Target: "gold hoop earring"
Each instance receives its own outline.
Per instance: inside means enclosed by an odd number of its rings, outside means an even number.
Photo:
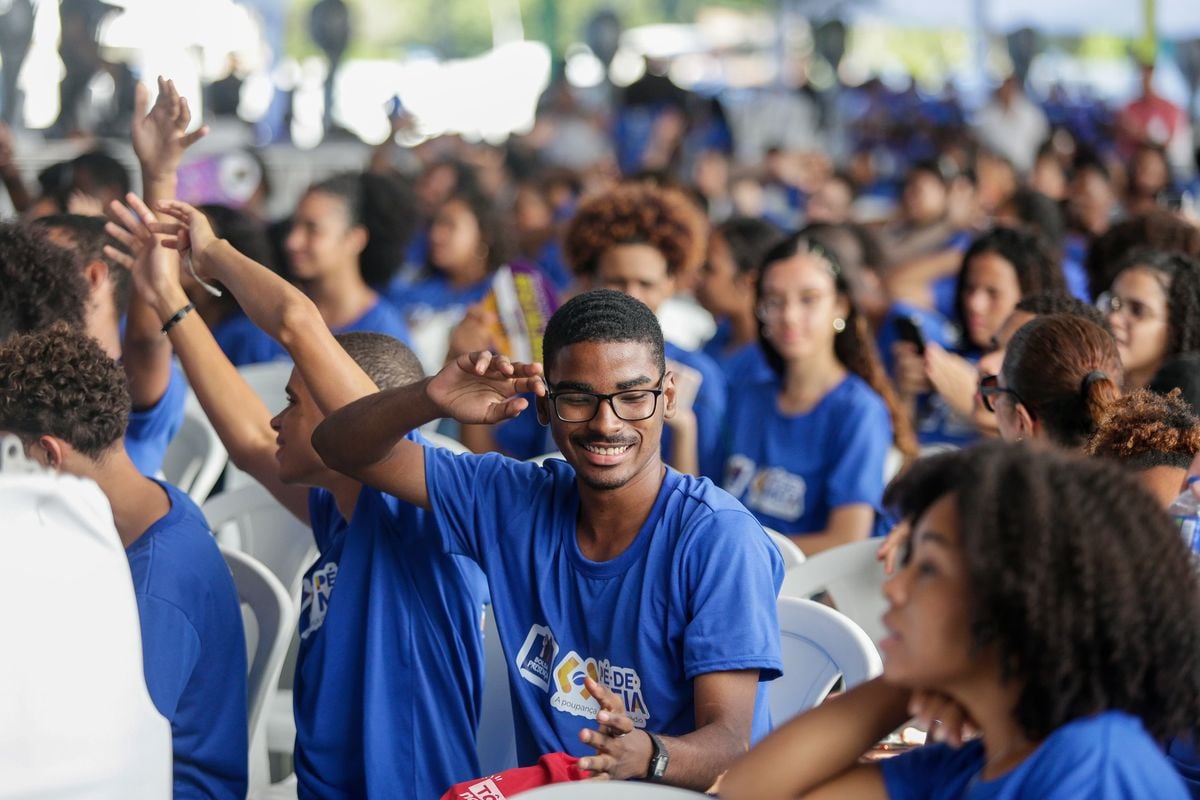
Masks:
[[[841,318],[836,318],[833,322],[833,329],[838,333],[845,331],[846,327],[846,321]]]

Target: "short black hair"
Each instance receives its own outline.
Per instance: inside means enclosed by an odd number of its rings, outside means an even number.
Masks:
[[[1194,730],[1200,717],[1200,594],[1188,549],[1162,508],[1138,483],[1133,474],[1103,459],[1088,458],[1052,448],[990,443],[918,460],[889,487],[884,501],[904,519],[919,520],[938,499],[951,495],[960,513],[959,538],[968,575],[970,632],[976,650],[992,647],[1000,655],[1002,676],[1020,688],[1013,716],[1024,734],[1035,742],[1075,719],[1108,710],[1121,710],[1138,717],[1156,740]]]
[[[112,283],[113,301],[118,313],[124,315],[128,307],[132,282],[129,270],[110,259],[104,252],[104,246],[111,246],[122,252],[128,252],[126,247],[105,231],[106,222],[104,218],[74,214],[56,214],[33,220],[30,225],[37,230],[57,230],[63,232],[70,240],[71,246],[68,250],[81,273],[91,262],[102,261],[108,266],[110,279]]]
[[[661,372],[665,371],[665,350],[661,326],[655,314],[643,303],[621,292],[607,289],[596,289],[577,295],[566,302],[552,315],[545,330],[543,343],[544,363],[549,370],[561,349],[582,342],[635,342],[650,345],[652,359]]]
[[[739,275],[756,274],[763,267],[763,260],[767,252],[784,238],[783,233],[774,225],[764,220],[753,217],[732,217],[718,225],[715,232],[725,241]]]
[[[15,333],[27,333],[45,328],[58,321],[62,321],[73,327],[83,329],[90,292],[88,283],[67,252],[47,241],[36,232],[16,224],[0,222],[0,342]]]
[[[1064,291],[1056,291],[1052,290],[1025,295],[1017,304],[1014,310],[1040,316],[1055,314],[1069,314],[1081,317],[1103,328],[1111,334],[1112,330],[1105,314],[1092,304],[1087,303]]]
[[[130,191],[131,183],[129,172],[121,162],[103,150],[95,149],[79,155],[71,162],[74,184],[78,189],[78,176],[82,173],[89,174],[97,185],[108,189],[121,198]]]
[[[385,334],[374,332],[349,332],[335,335],[335,339],[360,368],[368,375],[380,390],[400,387],[414,383],[425,377],[420,361],[410,348],[398,339]]]

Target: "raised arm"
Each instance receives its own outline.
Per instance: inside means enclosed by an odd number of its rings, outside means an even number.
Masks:
[[[426,483],[423,448],[404,438],[409,432],[435,419],[449,416],[464,424],[492,424],[515,416],[529,404],[520,393],[546,394],[540,364],[514,364],[506,358],[486,351],[463,355],[443,368],[435,377],[404,387],[386,390],[359,400],[331,414],[315,430],[312,444],[328,466],[406,501],[427,508],[430,504]]]
[[[814,709],[796,717],[777,729],[731,767],[721,780],[721,797],[730,800],[791,800],[802,796],[811,800],[833,800],[850,797],[860,800],[886,800],[887,794],[878,766],[858,764],[859,758],[877,742],[908,719],[909,692],[877,678],[829,700]]]
[[[275,432],[271,426],[272,412],[223,353],[199,314],[190,312],[170,328],[168,335],[196,396],[236,466],[255,478],[283,505],[302,521],[308,522],[307,488],[282,484],[278,477]],[[114,202],[109,214],[119,224],[109,223],[108,232],[128,247],[132,256],[111,248],[106,249],[106,255],[131,270],[135,291],[142,302],[154,311],[157,319],[166,322],[188,301],[180,282],[178,259],[167,257],[168,252],[149,228],[155,218],[136,197],[130,197],[138,216]]]
[[[153,108],[148,110],[148,89],[142,84],[137,85],[132,123],[132,144],[142,172],[144,194],[149,203],[174,198],[176,187],[176,171],[186,149],[208,132],[204,126],[189,134],[186,130],[192,119],[186,99],[181,97],[172,82],[159,77],[159,93]],[[169,340],[160,333],[161,322],[158,313],[136,295],[130,302],[123,343],[123,361],[134,409],[145,409],[157,404],[166,391],[170,380],[171,348]],[[162,257],[178,262],[178,256],[171,251]],[[184,296],[179,306],[169,313],[174,313],[188,303]]]

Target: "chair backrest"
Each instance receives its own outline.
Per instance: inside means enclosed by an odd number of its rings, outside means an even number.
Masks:
[[[167,448],[161,470],[165,480],[185,492],[198,504],[203,503],[218,480],[228,461],[227,451],[194,395],[189,390],[181,426]]]
[[[578,781],[540,787],[520,794],[522,800],[689,800],[706,797],[706,795],[683,789],[647,783],[628,781],[604,781],[600,782]]]
[[[815,601],[782,596],[777,602],[784,673],[782,677],[768,684],[768,698],[773,724],[778,726],[791,717],[816,706],[826,697],[840,675],[848,689],[879,675],[882,670],[882,663],[877,650],[867,634],[849,618],[835,610]]]
[[[294,366],[291,361],[281,360],[245,365],[238,368],[238,372],[251,387],[273,414],[281,410],[286,403],[286,395],[285,388]]]
[[[267,715],[264,711],[268,698],[275,690],[296,619],[296,610],[286,589],[265,565],[241,551],[223,547],[222,553],[231,571],[242,606],[246,632],[248,677],[247,682],[247,702],[252,784],[269,783],[269,770],[265,769]]]
[[[783,558],[785,574],[793,568],[802,564],[806,561],[806,557],[802,550],[787,536],[771,528],[764,526],[764,529],[776,546]]]
[[[483,776],[489,775],[518,766],[507,661],[501,646],[492,606],[485,607],[483,626],[485,653],[484,693],[481,717],[477,737],[477,751]]]
[[[442,447],[449,450],[454,453],[459,454],[471,452],[468,447],[452,437],[432,431],[422,431],[422,436],[435,446]]]
[[[203,504],[202,509],[220,544],[247,553],[265,565],[287,589],[290,597],[298,597],[302,575],[316,559],[317,553],[311,529],[296,518],[256,481],[247,486],[215,495]]]
[[[885,576],[882,563],[875,557],[881,540],[872,538],[839,546],[813,556],[786,573],[780,593],[781,597],[794,597],[809,598],[823,591],[828,592],[835,606],[864,630],[877,643],[885,634],[880,618],[888,607],[881,591]]]

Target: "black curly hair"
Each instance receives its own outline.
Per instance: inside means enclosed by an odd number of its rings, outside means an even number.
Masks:
[[[661,327],[656,316],[645,304],[622,292],[606,289],[596,289],[575,296],[558,308],[547,323],[543,341],[543,358],[548,371],[552,369],[557,355],[564,347],[583,342],[634,342],[648,344],[651,348],[651,356],[661,373],[665,370],[664,342]]]
[[[419,216],[416,196],[409,184],[396,175],[366,172],[340,174],[313,185],[308,189],[308,193],[321,193],[339,198],[345,205],[351,226],[364,226],[368,235],[368,242],[359,257],[360,271],[365,282],[375,288],[385,288],[393,275],[403,263],[407,246],[415,230]]]
[[[0,344],[0,404],[0,429],[16,434],[28,445],[43,435],[53,436],[66,442],[79,452],[93,459],[100,459],[124,436],[131,407],[124,370],[87,334],[58,323],[33,333],[19,334]]]
[[[868,321],[855,304],[850,284],[840,263],[832,251],[816,239],[802,233],[789,236],[770,249],[764,257],[756,286],[756,296],[761,298],[765,279],[772,264],[790,259],[798,255],[812,255],[826,262],[834,280],[836,292],[846,299],[850,310],[845,320],[845,328],[834,336],[834,354],[841,364],[868,384],[883,400],[888,408],[892,424],[894,445],[908,458],[915,458],[919,448],[915,432],[907,412],[900,403],[883,366]],[[758,340],[765,359],[777,376],[784,376],[786,364],[782,356],[766,336],[764,322],[758,318]]]
[[[1089,278],[1090,291],[1094,297],[1110,289],[1119,272],[1126,267],[1129,254],[1136,250],[1150,250],[1181,253],[1195,258],[1200,257],[1200,229],[1166,210],[1156,210],[1118,222],[1093,242],[1089,249],[1085,265]]]
[[[45,240],[40,234],[15,224],[0,222],[0,342],[15,333],[25,333],[41,329],[59,321],[78,328],[84,327],[90,289],[88,283],[67,252]]]
[[[51,237],[57,232],[69,242],[68,251],[81,274],[90,263],[101,261],[107,265],[112,289],[112,297],[115,308],[123,316],[129,305],[132,279],[129,270],[113,261],[104,254],[104,246],[111,246],[122,252],[127,252],[127,248],[107,233],[105,218],[73,214],[56,214],[32,220],[31,225],[35,230],[44,231]]]
[[[1053,314],[1070,314],[1084,318],[1112,333],[1111,327],[1106,316],[1095,306],[1084,302],[1066,291],[1046,291],[1025,296],[1017,304],[1014,310],[1038,316]]]
[[[1167,358],[1180,354],[1200,350],[1200,260],[1179,253],[1140,249],[1136,249],[1125,256],[1118,264],[1117,276],[1129,269],[1143,269],[1154,273],[1167,298],[1168,343],[1165,354]]]
[[[1187,469],[1200,449],[1200,422],[1178,390],[1166,396],[1143,388],[1121,398],[1112,404],[1086,448],[1086,454],[1120,460],[1127,468],[1137,471],[1163,466]]]
[[[991,443],[919,460],[889,487],[884,502],[904,519],[917,520],[939,499],[951,494],[960,512],[959,537],[969,579],[970,631],[976,650],[993,647],[1000,657],[1003,679],[1021,685],[1014,716],[1027,738],[1037,742],[1071,720],[1108,710],[1120,710],[1139,717],[1150,734],[1159,739],[1195,730],[1200,719],[1200,584],[1196,580],[1189,551],[1164,511],[1130,473],[1109,462],[1046,448]]]

